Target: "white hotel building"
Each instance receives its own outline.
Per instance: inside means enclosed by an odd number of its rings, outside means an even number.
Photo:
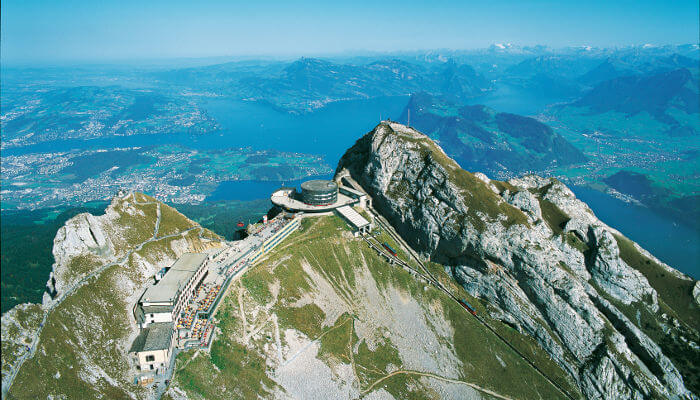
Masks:
[[[208,271],[207,264],[210,255],[202,253],[184,253],[168,270],[159,272],[156,276],[157,282],[146,289],[134,310],[134,315],[141,331],[133,343],[129,352],[134,355],[141,370],[146,371],[152,370],[157,372],[168,365],[174,342],[175,332],[173,325],[183,307],[196,294],[195,290],[203,280]]]

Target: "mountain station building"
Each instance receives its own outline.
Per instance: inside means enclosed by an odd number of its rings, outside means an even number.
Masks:
[[[160,272],[156,275],[156,279],[162,276],[155,284],[147,288],[139,301],[134,312],[137,322],[141,328],[146,328],[149,324],[174,321],[184,305],[191,299],[195,291],[206,275],[207,271],[206,265],[209,255],[204,253],[184,253],[164,274]]]
[[[203,253],[185,253],[168,268],[158,272],[155,277],[156,281],[154,285],[148,287],[134,309],[134,316],[141,330],[139,334],[132,344],[129,354],[133,354],[141,371],[153,371],[158,374],[169,364],[172,351],[175,344],[176,332],[174,328],[174,323],[182,308],[193,297],[208,271],[207,264],[210,255]]]

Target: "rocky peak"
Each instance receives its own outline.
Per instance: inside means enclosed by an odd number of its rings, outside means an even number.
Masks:
[[[693,280],[667,266],[597,218],[586,204],[577,199],[571,190],[557,180],[530,175],[504,182],[491,180],[484,175],[465,171],[428,137],[413,129],[397,123],[382,122],[347,151],[338,165],[337,175],[348,173],[371,195],[375,208],[388,219],[415,250],[433,261],[443,264],[466,290],[486,302],[492,316],[536,338],[541,346],[577,381],[583,393],[590,398],[643,398],[648,397],[693,398],[684,381],[697,385],[691,365],[700,356],[696,321],[700,314],[692,296]],[[669,305],[675,296],[658,277],[666,274],[688,288],[686,296],[692,307],[688,310],[672,309]],[[677,315],[683,322],[674,323],[662,317],[665,313]]]

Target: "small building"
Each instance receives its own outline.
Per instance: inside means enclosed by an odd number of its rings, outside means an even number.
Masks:
[[[273,192],[274,193],[278,194],[279,196],[296,197],[297,193],[296,188],[283,186]]]
[[[360,214],[351,207],[349,206],[344,206],[336,208],[336,210],[340,216],[346,220],[350,224],[354,231],[355,236],[359,235],[363,235],[371,231],[371,223]]]
[[[129,352],[134,358],[138,366],[139,370],[147,372],[151,371],[155,374],[162,374],[169,364],[173,346],[175,333],[172,322],[161,322],[157,323],[152,323],[146,328],[141,330],[139,334],[133,342]]]

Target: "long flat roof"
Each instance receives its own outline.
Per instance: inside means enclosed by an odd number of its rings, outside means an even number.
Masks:
[[[144,313],[146,314],[165,313],[169,313],[173,310],[171,306],[143,306],[142,308]]]
[[[143,329],[139,334],[132,344],[130,352],[137,352],[170,349],[171,341],[173,330],[173,322],[165,322],[163,323],[154,323]]]
[[[196,273],[199,268],[206,260],[208,255],[204,253],[185,253],[173,264],[162,279],[154,285],[147,288],[142,298],[142,302],[169,302],[174,303],[181,287],[183,287],[190,278]]]
[[[364,217],[352,208],[348,206],[343,206],[336,209],[336,210],[353,225],[357,228],[361,228],[370,224]]]
[[[359,191],[347,186],[342,185],[340,188],[341,191],[344,190],[355,195],[359,197],[364,196],[365,196],[365,193]]]

